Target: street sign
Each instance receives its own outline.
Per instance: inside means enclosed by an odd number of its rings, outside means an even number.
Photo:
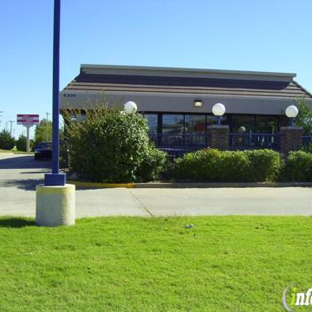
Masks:
[[[17,117],[17,125],[30,125],[39,124],[39,115],[37,114],[18,114]]]
[[[39,114],[17,114],[17,125],[21,125],[25,126],[27,130],[26,145],[26,151],[29,152],[30,150],[30,128],[34,125],[39,124]]]

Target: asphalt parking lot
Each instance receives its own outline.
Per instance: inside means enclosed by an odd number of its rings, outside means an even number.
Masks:
[[[312,215],[312,189],[308,187],[283,187],[279,188],[269,187],[242,188],[232,187],[224,188],[134,188],[88,189],[76,191],[76,218],[102,216],[142,216],[146,217],[171,216],[220,215],[303,215],[307,216]],[[51,171],[51,161],[35,161],[31,155],[0,154],[0,215],[35,217],[36,185],[43,183],[45,173]]]

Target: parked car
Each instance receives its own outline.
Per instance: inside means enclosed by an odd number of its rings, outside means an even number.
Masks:
[[[44,159],[51,159],[52,157],[52,142],[41,142],[35,147],[35,151],[34,158],[35,160]]]

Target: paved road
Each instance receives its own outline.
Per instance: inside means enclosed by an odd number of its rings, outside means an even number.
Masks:
[[[43,183],[44,173],[51,171],[51,161],[35,161],[31,155],[22,155],[0,154],[0,215],[10,215],[35,216],[35,189],[37,184]]]
[[[176,189],[108,189],[76,190],[76,214],[78,218],[89,216],[157,216],[200,215],[306,215],[312,215],[312,189],[300,187],[270,188],[238,188]],[[35,201],[36,196],[35,187],[43,182],[45,172],[50,172],[51,161],[34,161],[32,156],[27,156],[0,154],[0,215],[23,216],[35,217]]]

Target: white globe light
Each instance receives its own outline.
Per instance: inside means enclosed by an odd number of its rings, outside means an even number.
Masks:
[[[129,101],[124,104],[124,108],[125,112],[129,114],[131,113],[135,113],[137,111],[137,107],[136,103],[132,101]]]
[[[213,114],[216,116],[223,116],[226,110],[224,105],[220,103],[216,103],[218,104],[213,105],[212,110]]]
[[[287,107],[285,111],[286,116],[289,118],[295,118],[298,114],[299,113],[298,109],[295,105],[291,105]]]

